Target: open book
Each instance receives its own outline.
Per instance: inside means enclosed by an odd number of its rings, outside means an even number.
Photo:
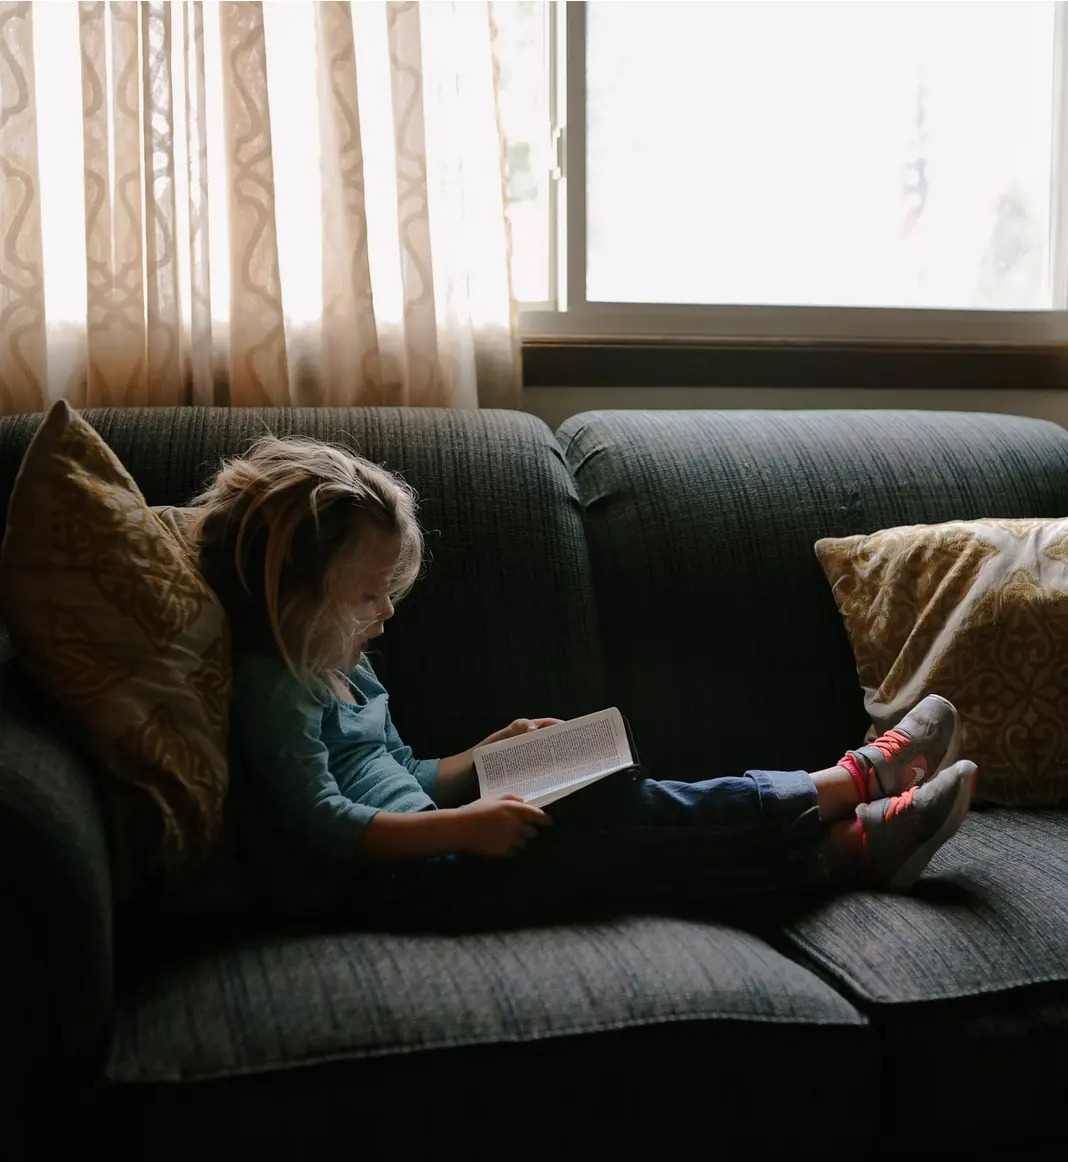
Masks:
[[[520,795],[529,804],[542,807],[610,775],[637,765],[625,720],[619,710],[614,707],[515,737],[475,748],[473,753],[481,797],[488,797],[508,793]]]

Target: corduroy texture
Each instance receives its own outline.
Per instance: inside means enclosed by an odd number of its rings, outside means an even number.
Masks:
[[[32,688],[6,648],[0,672],[0,931],[22,934],[0,945],[1,977],[21,981],[26,992],[0,991],[0,1074],[15,1075],[55,1058],[80,1058],[99,1049],[111,1013],[113,994],[112,895],[105,822],[95,780],[80,758],[58,707]]]
[[[738,773],[748,768],[819,769],[860,743],[868,726],[850,644],[812,545],[821,537],[851,535],[899,525],[985,517],[1053,517],[1063,515],[1068,494],[1068,434],[1052,424],[1014,417],[951,413],[857,412],[592,412],[567,420],[559,432],[583,505],[614,702],[629,716],[645,764],[659,777],[693,778]]]
[[[864,1001],[879,1005],[915,1004],[1009,993],[1032,985],[1068,985],[1068,813],[1055,809],[1026,811],[992,808],[973,810],[956,836],[937,853],[922,879],[909,896],[859,891],[837,897],[790,924],[786,940]]]
[[[717,926],[678,920],[635,918],[606,923],[459,936],[344,934],[262,941],[207,955],[164,970],[123,1001],[108,1071],[113,1081],[197,1080],[352,1058],[384,1056],[483,1044],[534,1040],[658,1023],[737,1020],[795,1025],[858,1025],[864,1021],[851,1005],[806,970],[790,962],[755,937]]]

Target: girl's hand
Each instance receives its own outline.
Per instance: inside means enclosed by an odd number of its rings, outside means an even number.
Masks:
[[[526,804],[518,795],[506,794],[492,799],[479,799],[455,810],[459,830],[457,850],[473,854],[489,856],[512,856],[522,850],[537,833],[538,828],[550,825],[552,820],[542,809]]]
[[[495,732],[480,742],[479,746],[500,741],[533,731],[541,728],[558,724],[565,720],[556,718],[546,717],[533,719],[523,718],[517,719],[505,727]]]
[[[451,807],[470,802],[478,793],[472,748],[459,754],[440,758],[437,786],[434,795],[435,800],[440,807]],[[499,741],[564,721],[556,718],[543,718],[527,719],[516,720],[491,735],[478,745]]]

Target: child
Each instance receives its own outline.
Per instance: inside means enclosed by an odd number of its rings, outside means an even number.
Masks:
[[[893,730],[818,773],[749,771],[744,776],[689,783],[616,775],[542,810],[511,796],[479,800],[471,750],[436,760],[417,760],[399,738],[366,652],[420,572],[422,541],[412,492],[400,478],[343,449],[310,440],[268,438],[225,467],[198,501],[197,537],[202,571],[228,610],[234,647],[232,796],[237,829],[263,894],[273,906],[303,911],[339,905],[394,923],[520,917],[568,906],[663,906],[857,883],[902,890],[914,883],[938,847],[958,829],[969,807],[976,767],[956,759],[957,713],[937,695],[926,698]],[[519,719],[489,737],[493,741],[558,721]]]

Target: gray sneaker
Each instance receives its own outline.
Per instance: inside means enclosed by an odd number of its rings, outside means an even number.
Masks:
[[[867,802],[900,795],[911,787],[921,784],[947,768],[956,761],[960,738],[960,722],[956,709],[948,700],[937,695],[929,695],[923,699],[895,726],[870,744],[850,752],[866,777]]]
[[[877,886],[904,891],[915,883],[939,847],[957,831],[968,812],[974,788],[977,769],[973,762],[962,760],[937,774],[928,782],[908,789],[900,795],[861,805],[856,809],[857,825],[870,861],[870,878]]]

